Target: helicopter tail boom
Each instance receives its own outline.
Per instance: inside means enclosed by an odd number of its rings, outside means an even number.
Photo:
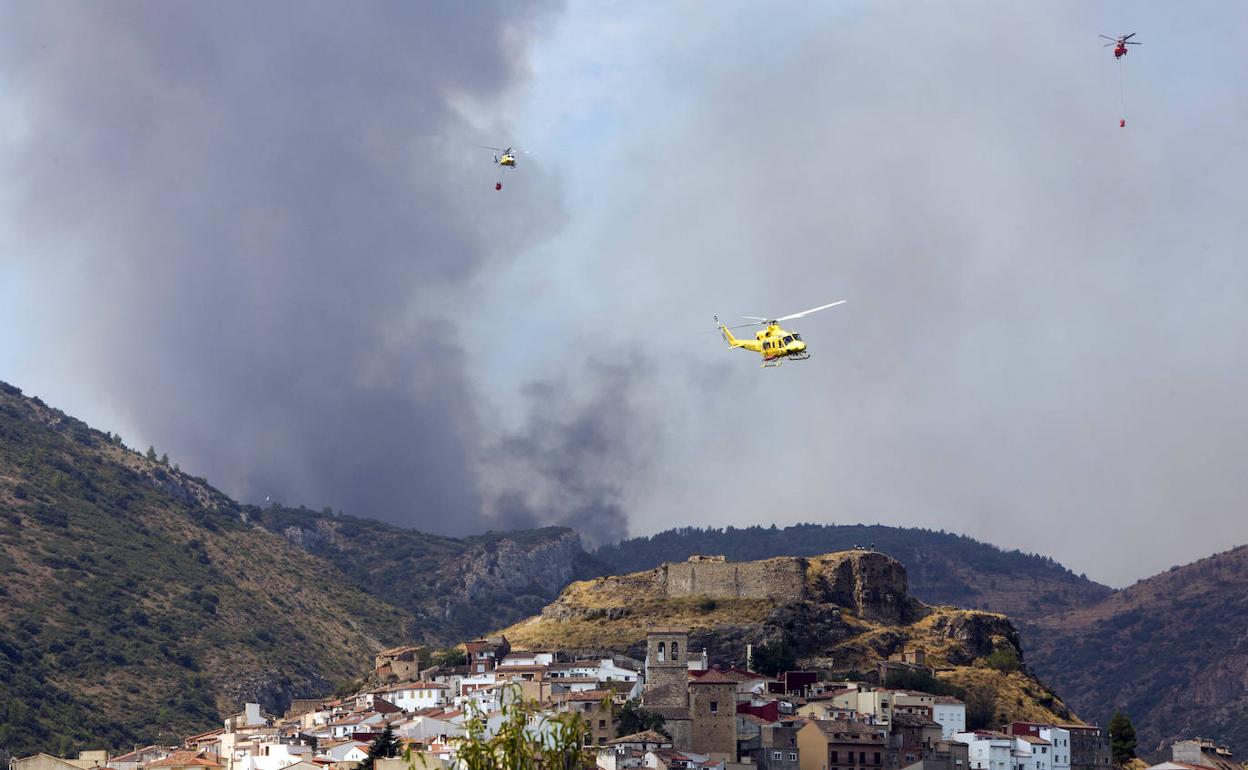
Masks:
[[[740,348],[755,349],[752,347],[755,343],[751,340],[741,340],[735,337],[727,326],[720,323],[720,329],[725,340],[731,348]]]

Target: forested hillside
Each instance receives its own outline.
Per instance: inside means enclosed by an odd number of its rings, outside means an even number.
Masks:
[[[202,481],[123,447],[119,441],[0,382],[0,570],[6,577],[0,588],[0,747],[19,755],[41,750],[64,752],[90,744],[124,746],[198,731],[219,723],[221,713],[250,698],[276,709],[291,697],[328,692],[338,682],[355,677],[376,647],[400,639],[409,616],[336,578],[334,566],[249,523],[246,511]]]
[[[584,555],[574,532],[545,530],[455,540],[352,517],[277,507],[265,510],[241,505],[166,461],[125,448],[120,438],[97,430],[0,382],[0,572],[6,577],[0,585],[0,750],[22,755],[42,750],[62,754],[98,745],[121,747],[209,730],[244,700],[255,700],[271,711],[283,711],[291,697],[323,695],[369,671],[374,652],[382,646],[415,639],[444,645],[528,614],[558,593]]]
[[[1248,568],[1248,545],[1149,577],[1093,605],[1028,624],[1024,632],[1030,641],[1029,662],[1082,713],[1106,723],[1115,708],[1130,713],[1139,734],[1141,751],[1151,752],[1176,739],[1202,735],[1230,743],[1240,757],[1248,751]]]

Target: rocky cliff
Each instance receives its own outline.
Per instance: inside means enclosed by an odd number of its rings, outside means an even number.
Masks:
[[[405,632],[407,639],[435,645],[449,645],[536,612],[574,577],[583,574],[587,557],[575,532],[561,527],[500,534],[493,533],[461,539],[434,535],[362,518],[276,506],[254,512],[255,522],[308,552],[332,561],[356,587],[413,614]]]

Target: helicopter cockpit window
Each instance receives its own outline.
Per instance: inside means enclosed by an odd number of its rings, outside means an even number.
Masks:
[[[792,335],[793,340],[797,341],[801,341],[801,339],[800,334],[796,333]]]
[[[792,336],[786,336],[783,341],[786,345],[787,344],[793,341],[794,337]]]

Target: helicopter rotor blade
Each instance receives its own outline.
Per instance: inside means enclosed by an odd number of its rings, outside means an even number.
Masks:
[[[1126,45],[1142,45],[1142,43],[1141,42],[1131,41],[1124,41],[1125,46]]]
[[[775,319],[777,322],[800,318],[815,312],[842,304],[848,300],[841,300],[827,304]]]
[[[1134,32],[1127,35],[1123,36],[1122,40],[1125,42],[1126,41],[1138,34]]]
[[[771,319],[761,317],[744,315],[741,317],[745,318],[750,319],[756,322],[764,323]]]
[[[1114,38],[1100,34],[1099,37],[1116,42],[1116,38]]]
[[[486,149],[490,149],[499,152],[503,152],[505,151],[501,148],[491,146],[481,145],[476,146]]]

